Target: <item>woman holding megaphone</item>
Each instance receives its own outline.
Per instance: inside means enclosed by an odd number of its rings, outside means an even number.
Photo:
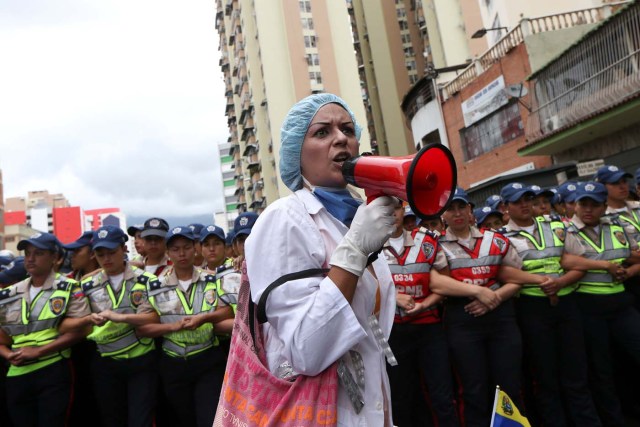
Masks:
[[[365,205],[356,194],[349,191],[341,170],[344,161],[357,156],[361,131],[353,113],[341,98],[325,93],[309,96],[293,106],[286,117],[281,129],[280,173],[282,181],[295,193],[274,202],[260,215],[245,246],[246,266],[252,301],[257,305],[269,285],[283,276],[296,272],[325,269],[326,276],[305,277],[288,281],[270,291],[263,310],[267,320],[262,329],[267,368],[274,377],[293,381],[303,376],[314,377],[336,366],[339,383],[334,399],[337,417],[327,424],[382,426],[392,426],[389,385],[385,367],[385,356],[392,364],[394,359],[387,342],[393,321],[395,308],[395,288],[385,259],[369,255],[382,248],[394,228],[394,199],[382,196]],[[297,416],[294,410],[279,419],[278,425]],[[326,422],[324,411],[313,418],[318,424]]]

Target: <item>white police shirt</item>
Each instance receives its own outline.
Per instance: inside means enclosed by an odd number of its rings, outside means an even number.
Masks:
[[[329,277],[314,277],[287,283],[273,290],[267,299],[266,312],[269,321],[263,325],[268,367],[273,374],[283,362],[288,361],[298,374],[317,375],[352,349],[362,354],[365,369],[364,409],[356,415],[345,389],[338,387],[338,426],[385,426],[384,409],[385,403],[388,411],[387,425],[392,425],[389,386],[384,356],[367,322],[375,307],[378,282],[380,290],[379,324],[388,339],[392,326],[395,308],[395,289],[387,263],[382,256],[372,264],[378,281],[367,270],[360,279],[351,306]],[[245,244],[247,266],[253,301],[257,303],[265,288],[283,275],[308,269],[329,267],[330,255],[349,229],[331,215],[309,190],[301,189],[294,194],[276,201],[261,214]]]

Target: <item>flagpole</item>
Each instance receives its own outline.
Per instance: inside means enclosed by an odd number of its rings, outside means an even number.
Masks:
[[[492,413],[491,422],[489,427],[493,427],[497,408],[497,403],[498,403],[500,388],[497,384],[496,388],[493,406],[492,409]]]

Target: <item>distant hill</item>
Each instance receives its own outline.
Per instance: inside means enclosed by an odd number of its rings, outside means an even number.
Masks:
[[[202,214],[204,215],[197,215],[185,217],[162,217],[169,223],[170,227],[181,225],[188,225],[194,223],[199,223],[205,225],[212,224],[214,221],[214,216],[212,215]],[[150,217],[127,216],[127,222],[128,226],[139,224],[143,224],[145,220]]]

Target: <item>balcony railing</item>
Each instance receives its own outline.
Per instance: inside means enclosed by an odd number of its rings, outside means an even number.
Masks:
[[[526,133],[528,145],[532,145],[538,141],[636,97],[640,94],[640,3],[634,3],[563,53],[560,57],[532,76],[532,111],[527,123]]]
[[[592,24],[602,21],[607,18],[615,7],[629,3],[629,1],[622,1],[593,8],[534,18],[525,18],[488,50],[474,61],[462,73],[443,86],[443,95],[445,99],[460,91],[491,66],[505,56],[511,50],[523,42],[525,37],[534,34],[568,28],[586,24]]]

